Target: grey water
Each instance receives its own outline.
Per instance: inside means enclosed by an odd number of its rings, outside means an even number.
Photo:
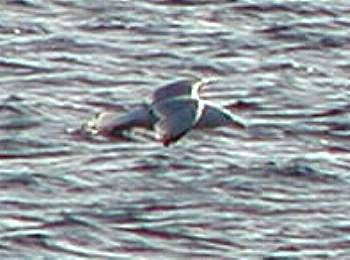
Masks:
[[[350,5],[348,1],[208,0],[108,0],[104,1],[38,0],[1,0],[0,5],[0,259],[350,259],[350,58]],[[144,102],[154,90],[163,84],[188,77],[214,77],[219,79],[204,90],[203,98],[227,107],[247,120],[250,126],[246,132],[223,128],[207,131],[193,131],[171,147],[163,147],[148,130],[138,130],[129,138],[111,139],[84,135],[79,129],[82,124],[101,111],[121,113],[136,104]]]

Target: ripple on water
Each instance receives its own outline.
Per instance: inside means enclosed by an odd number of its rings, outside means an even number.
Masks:
[[[14,0],[0,3],[1,10],[7,10],[0,18],[1,49],[0,68],[1,85],[0,94],[0,258],[7,259],[43,258],[122,259],[185,259],[305,259],[349,259],[349,149],[348,61],[349,25],[347,1],[283,1],[162,1],[46,1]],[[122,113],[129,108],[144,101],[160,85],[181,78],[214,76],[219,80],[205,88],[204,97],[237,113],[249,122],[249,130],[240,132],[225,128],[208,131],[193,131],[171,148],[164,148],[155,139],[152,131],[138,130],[114,139],[86,135],[80,130],[81,123],[98,113],[107,110]]]

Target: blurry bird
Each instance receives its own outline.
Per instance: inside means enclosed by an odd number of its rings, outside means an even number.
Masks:
[[[246,124],[243,119],[224,108],[215,105],[207,101],[202,100],[199,95],[202,88],[211,80],[181,80],[166,85],[158,89],[153,93],[151,102],[148,104],[143,104],[136,107],[124,115],[120,116],[110,112],[104,112],[88,123],[88,127],[92,132],[110,136],[136,127],[151,129],[155,130],[158,139],[166,146],[177,141],[193,128],[200,129],[213,128],[221,126],[232,126],[236,128],[246,128]]]

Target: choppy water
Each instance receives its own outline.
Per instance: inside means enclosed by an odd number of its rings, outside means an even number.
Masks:
[[[311,1],[145,0],[129,1],[3,0],[0,4],[0,259],[287,259],[350,259],[350,112],[350,5],[348,1]],[[75,129],[96,113],[105,110],[121,110],[141,101],[157,87],[167,82],[189,76],[203,77],[214,76],[220,80],[205,91],[205,97],[223,105],[230,105],[233,111],[247,119],[252,127],[246,132],[236,132],[224,128],[211,131],[191,133],[171,148],[164,148],[147,132],[138,132],[132,140],[110,140],[85,136]]]

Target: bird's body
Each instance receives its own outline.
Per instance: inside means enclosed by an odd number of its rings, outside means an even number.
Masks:
[[[202,81],[181,80],[166,85],[158,89],[153,94],[151,104],[144,104],[136,107],[124,115],[120,116],[110,112],[100,114],[95,120],[93,125],[97,132],[105,135],[109,135],[139,127],[155,130],[159,140],[166,146],[177,141],[193,128],[201,129],[212,128],[222,126],[233,126],[242,128],[246,127],[245,121],[228,110],[200,99],[199,94],[201,89],[208,82]]]

